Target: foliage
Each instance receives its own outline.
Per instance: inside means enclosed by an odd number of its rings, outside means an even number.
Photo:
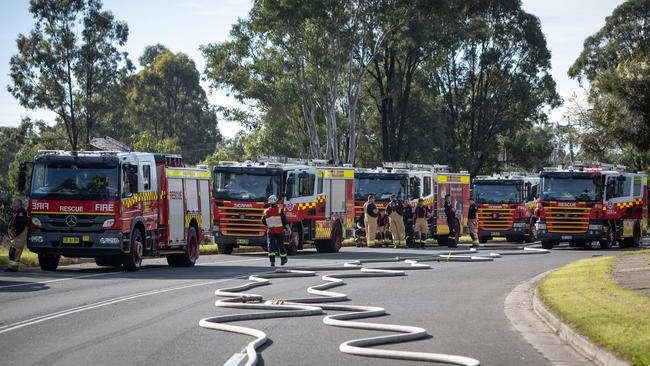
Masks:
[[[180,144],[177,138],[171,137],[160,139],[154,136],[152,132],[146,130],[132,136],[132,140],[133,142],[132,147],[134,151],[142,151],[154,153],[181,153]]]
[[[141,62],[148,65],[134,76],[128,95],[128,115],[133,127],[140,131],[140,146],[148,146],[159,144],[156,140],[172,142],[176,143],[187,162],[196,163],[214,150],[217,143],[221,137],[217,127],[216,111],[209,106],[206,94],[200,84],[200,76],[195,64],[186,54],[169,52],[164,46],[157,45],[146,48]],[[145,133],[155,141],[145,142]],[[152,56],[153,60],[148,61]]]
[[[36,21],[33,29],[28,36],[20,34],[17,39],[18,54],[14,55],[10,61],[12,84],[8,88],[24,107],[31,109],[44,108],[56,113],[58,122],[64,125],[68,141],[72,149],[76,150],[86,145],[92,135],[95,125],[103,122],[104,113],[110,113],[111,107],[104,94],[124,75],[131,69],[131,65],[125,53],[120,52],[116,47],[124,45],[128,37],[128,26],[124,23],[116,20],[111,12],[103,11],[101,0],[73,0],[65,1],[31,0],[29,9]]]
[[[569,76],[582,82],[589,81],[589,102],[592,106],[586,128],[592,132],[585,141],[587,148],[597,155],[604,156],[613,151],[630,156],[634,169],[650,169],[650,109],[650,41],[650,2],[643,0],[628,0],[616,8],[611,15],[606,18],[605,25],[595,34],[587,38],[584,43],[584,49],[569,71]]]

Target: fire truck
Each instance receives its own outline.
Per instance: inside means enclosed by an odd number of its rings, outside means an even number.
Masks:
[[[359,168],[355,169],[355,219],[359,220],[360,216],[364,214],[363,207],[367,199],[368,195],[373,194],[375,197],[375,204],[380,211],[385,209],[390,200],[390,196],[394,194],[399,201],[409,197],[409,174],[405,171],[393,171],[391,163],[385,163],[384,168],[366,169]]]
[[[642,173],[629,173],[624,171],[625,167],[594,163],[579,163],[568,169],[556,168],[546,168],[541,173],[541,190],[535,214],[539,217],[537,227],[538,235],[544,248],[549,249],[561,242],[567,242],[572,246],[588,246],[595,241],[599,241],[601,249],[607,249],[618,243],[620,247],[639,246],[641,240],[642,232],[646,229],[648,213],[647,202],[648,197],[647,186],[647,177]]]
[[[540,180],[539,175],[533,175],[522,173],[506,173],[502,175],[480,176],[473,180],[473,196],[478,209],[477,215],[478,225],[478,239],[480,243],[485,243],[495,237],[504,237],[509,241],[521,243],[536,240],[534,210]]]
[[[267,246],[266,229],[261,221],[268,197],[273,194],[279,198],[279,205],[284,208],[286,216],[292,227],[291,236],[284,239],[289,254],[294,254],[307,243],[313,244],[319,252],[339,252],[343,239],[352,234],[354,215],[354,169],[350,166],[334,166],[323,160],[309,160],[278,157],[262,157],[256,162],[221,162],[213,168],[214,182],[214,236],[220,252],[226,254],[232,253],[233,248],[241,246]]]
[[[26,185],[28,166],[32,166],[28,208],[30,218],[27,245],[30,250],[37,253],[42,270],[56,270],[61,256],[94,258],[98,266],[121,267],[132,272],[140,269],[143,256],[166,256],[169,266],[193,266],[199,256],[199,244],[211,233],[210,188],[210,174],[208,168],[183,168],[181,156],[175,155],[133,152],[83,151],[40,151],[32,162],[22,164],[18,181],[22,191]]]
[[[415,205],[420,197],[424,200],[424,205],[429,207],[434,216],[429,221],[430,226],[428,236],[435,238],[439,245],[447,245],[454,246],[458,243],[460,235],[467,225],[467,217],[469,209],[470,187],[470,176],[467,172],[451,173],[447,165],[431,164],[392,163],[388,166],[395,170],[408,172],[409,178],[409,191]],[[458,228],[455,239],[448,236],[450,232],[444,209],[444,201],[447,194],[451,195],[451,201],[457,211]]]

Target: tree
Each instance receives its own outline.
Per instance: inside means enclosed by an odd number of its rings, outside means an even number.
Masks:
[[[449,1],[447,12],[448,16],[440,19],[440,37],[430,51],[426,68],[430,70],[430,84],[444,102],[442,131],[449,137],[445,148],[450,152],[449,163],[456,168],[466,168],[472,175],[497,169],[499,148],[497,143],[503,138],[509,138],[514,132],[546,121],[545,107],[556,107],[560,99],[555,90],[555,84],[549,73],[550,57],[538,18],[523,11],[519,0],[497,1],[458,1]]]
[[[149,136],[155,140],[176,140],[185,159],[190,162],[198,162],[213,151],[221,137],[218,130],[216,112],[209,104],[206,94],[200,84],[200,76],[194,62],[184,53],[173,53],[159,45],[146,48],[142,61],[153,54],[152,49],[160,51],[149,65],[135,75],[128,93],[128,102],[129,118],[134,126],[141,132],[150,131]]]
[[[596,33],[585,40],[583,50],[568,72],[569,76],[583,83],[588,80],[589,91],[588,100],[592,107],[588,128],[598,133],[590,135],[590,149],[600,145],[601,149],[625,151],[638,170],[650,168],[650,160],[646,160],[650,153],[650,68],[650,2],[643,0],[630,0],[618,6],[606,19],[604,26]]]
[[[10,61],[12,84],[7,88],[24,107],[31,109],[44,108],[56,113],[58,121],[64,124],[68,140],[73,150],[79,150],[80,136],[84,134],[83,145],[87,144],[97,122],[103,111],[112,108],[104,98],[104,92],[132,68],[126,54],[119,51],[116,47],[124,45],[128,37],[128,26],[124,23],[116,20],[111,12],[102,10],[102,3],[98,0],[70,0],[66,1],[30,0],[30,10],[36,21],[33,29],[28,36],[20,34],[17,39],[18,54],[13,56]]]

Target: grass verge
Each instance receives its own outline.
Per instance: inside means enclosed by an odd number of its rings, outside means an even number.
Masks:
[[[568,324],[579,333],[586,336],[595,343],[630,361],[635,365],[650,365],[650,299],[632,291],[621,288],[611,278],[610,273],[619,258],[607,256],[580,260],[563,267],[549,274],[539,286],[540,299],[563,321]]]
[[[38,255],[27,248],[25,248],[22,253],[20,263],[21,261],[21,266],[30,267],[38,267]],[[6,268],[8,264],[8,252],[9,246],[4,244],[0,246],[0,268]],[[85,262],[90,260],[86,258],[73,258],[61,257],[59,265],[66,265]]]

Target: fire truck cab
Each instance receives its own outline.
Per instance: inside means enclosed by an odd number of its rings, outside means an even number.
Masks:
[[[378,209],[384,211],[390,200],[390,196],[395,195],[397,200],[401,201],[409,197],[409,177],[408,172],[392,168],[392,163],[385,163],[383,168],[366,169],[360,168],[355,169],[355,220],[359,220],[360,216],[364,215],[363,208],[368,196],[372,194],[375,196],[375,203]]]
[[[56,270],[61,256],[76,257],[93,257],[99,266],[123,267],[131,272],[140,269],[143,256],[166,256],[169,266],[193,266],[199,256],[199,245],[211,231],[211,224],[209,172],[205,169],[182,167],[182,158],[177,155],[125,152],[89,151],[85,152],[55,151],[40,151],[32,163],[28,210],[30,218],[27,245],[31,251],[38,253],[40,267],[45,270]],[[27,167],[27,163],[21,165],[19,187],[25,189]]]
[[[648,214],[647,201],[647,176],[642,173],[629,173],[624,171],[626,167],[595,163],[578,163],[569,169],[547,168],[541,172],[541,191],[536,210],[538,235],[543,247],[549,249],[561,242],[567,242],[573,246],[588,246],[594,241],[598,241],[601,248],[606,249],[617,243],[622,247],[639,245],[642,233],[646,227]]]
[[[221,162],[213,168],[214,180],[214,234],[220,253],[230,254],[235,247],[244,246],[256,246],[267,247],[266,227],[261,222],[268,197],[272,194],[277,196],[286,216],[292,227],[291,236],[285,239],[289,254],[295,254],[306,243],[314,244],[318,252],[336,252],[340,249],[343,239],[351,234],[354,216],[354,169],[348,166],[333,166],[322,160],[310,160],[279,157],[261,157],[258,162]]]
[[[521,243],[535,241],[535,219],[533,214],[540,181],[539,176],[521,173],[506,173],[501,175],[479,176],[473,180],[473,197],[478,209],[477,215],[478,227],[478,239],[480,243],[485,243],[495,237],[505,237],[508,241]]]

